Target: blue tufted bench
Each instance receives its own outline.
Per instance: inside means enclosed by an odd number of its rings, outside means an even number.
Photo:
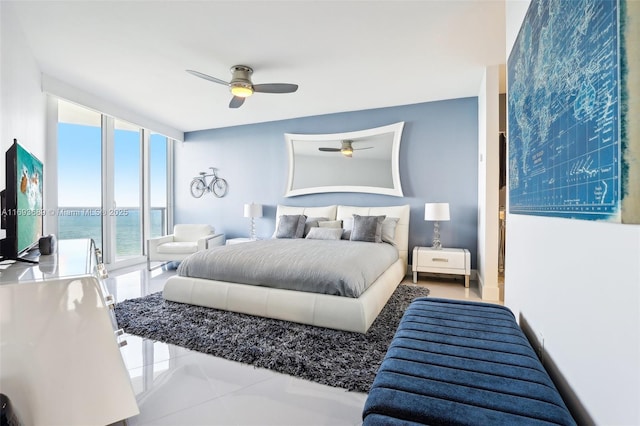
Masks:
[[[412,302],[405,313],[370,390],[363,412],[363,426],[384,425],[547,425],[551,424],[576,425],[554,385],[516,321],[511,311],[503,306],[482,303],[419,297]]]

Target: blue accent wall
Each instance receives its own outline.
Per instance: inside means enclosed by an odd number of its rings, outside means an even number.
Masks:
[[[478,192],[478,112],[477,97],[466,98],[352,112],[339,113],[225,128],[204,130],[186,133],[184,142],[178,142],[175,147],[175,223],[209,223],[229,238],[248,236],[250,223],[243,215],[243,205],[250,202],[263,203],[264,217],[255,220],[258,237],[270,237],[275,227],[275,213],[277,204],[300,206],[321,206],[333,204],[379,206],[411,204],[410,236],[409,247],[431,245],[433,223],[424,221],[424,202],[450,202],[451,221],[441,223],[441,239],[445,247],[468,248],[472,254],[472,267],[476,266]],[[288,174],[288,154],[283,133],[337,133],[361,130],[390,124],[405,121],[400,150],[400,175],[404,197],[398,197],[359,193],[334,193],[314,194],[284,198]],[[209,167],[218,167],[220,176],[228,180],[229,192],[224,198],[216,198],[210,193],[197,200],[189,194],[189,185],[193,177]]]

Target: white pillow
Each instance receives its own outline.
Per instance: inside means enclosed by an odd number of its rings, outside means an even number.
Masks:
[[[325,220],[323,221],[318,221],[318,226],[322,228],[342,228],[342,221],[340,220]]]
[[[395,236],[396,228],[399,218],[386,217],[382,224],[382,232],[381,237],[382,241],[396,246]]]
[[[329,240],[340,240],[342,233],[342,228],[329,228],[315,227],[310,229],[309,233],[307,234],[306,239]]]
[[[351,233],[353,228],[353,218],[354,217],[344,218],[342,227],[343,229],[342,239],[349,240],[350,240]]]

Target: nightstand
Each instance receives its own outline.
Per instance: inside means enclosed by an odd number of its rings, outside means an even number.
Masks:
[[[413,282],[417,283],[418,272],[425,272],[442,274],[465,275],[465,287],[469,287],[470,271],[470,253],[468,249],[450,248],[445,248],[438,250],[428,247],[419,247],[415,246],[413,252],[412,268],[413,274]]]

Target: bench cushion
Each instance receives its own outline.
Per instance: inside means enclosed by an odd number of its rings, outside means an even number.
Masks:
[[[549,424],[576,425],[554,385],[509,309],[502,306],[484,303],[430,298],[420,298],[411,303],[403,317],[385,358],[377,374],[364,407],[364,425],[415,424]]]

